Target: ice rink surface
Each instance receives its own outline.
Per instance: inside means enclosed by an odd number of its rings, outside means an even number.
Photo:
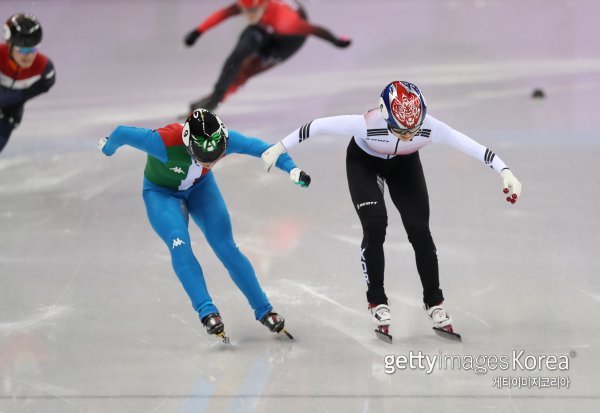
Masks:
[[[596,326],[600,294],[597,258],[600,242],[598,163],[600,149],[597,125],[600,89],[599,2],[592,0],[305,0],[311,19],[355,40],[345,51],[312,37],[292,60],[250,82],[217,111],[230,128],[273,143],[315,117],[363,112],[377,105],[379,91],[392,79],[410,80],[420,86],[427,98],[430,113],[497,152],[523,183],[523,196],[515,206],[505,203],[500,176],[472,158],[439,144],[421,150],[431,201],[431,228],[437,247],[447,307],[464,339],[460,344],[435,337],[420,305],[421,289],[411,249],[397,213],[388,202],[390,220],[386,245],[386,287],[391,301],[393,345],[376,340],[366,306],[359,254],[361,230],[347,190],[344,161],[347,138],[320,136],[294,148],[291,155],[314,179],[309,189],[296,188],[280,170],[266,175],[260,160],[236,155],[221,161],[214,171],[230,210],[236,241],[251,260],[276,310],[284,314],[295,341],[273,335],[253,319],[252,311],[194,225],[190,226],[194,247],[233,344],[227,347],[205,333],[171,267],[167,249],[148,225],[140,192],[145,155],[125,147],[110,159],[99,154],[95,143],[119,124],[158,128],[174,121],[192,101],[209,92],[245,21],[234,18],[202,36],[192,49],[183,48],[182,36],[225,1],[81,0],[18,1],[1,1],[2,19],[17,11],[33,12],[45,27],[42,49],[56,65],[57,82],[52,91],[26,104],[25,118],[0,157],[0,412],[153,412],[530,412],[599,412],[600,331]],[[456,356],[462,367],[406,368],[386,375],[385,356],[416,356]],[[554,357],[568,360],[568,369],[551,370],[535,360]],[[493,358],[512,357],[514,351],[526,365],[499,366]],[[543,101],[530,98],[535,87],[547,92]]]

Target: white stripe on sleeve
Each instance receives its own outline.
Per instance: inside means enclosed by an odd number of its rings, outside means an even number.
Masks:
[[[315,119],[292,132],[281,141],[287,150],[288,149],[312,136],[319,135],[337,135],[350,137],[351,136],[363,136],[366,132],[366,123],[363,115],[343,115],[339,116],[335,116]]]

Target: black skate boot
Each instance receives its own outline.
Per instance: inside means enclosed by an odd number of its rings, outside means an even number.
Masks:
[[[211,313],[201,319],[202,324],[206,329],[208,334],[215,335],[223,340],[224,343],[228,344],[230,343],[229,338],[225,335],[224,330],[224,325],[221,317],[219,313]]]
[[[285,328],[285,322],[284,318],[280,315],[276,313],[271,311],[263,317],[260,321],[265,326],[272,332],[280,334],[286,334],[291,340],[293,337]]]
[[[219,103],[219,99],[218,99],[211,94],[202,98],[197,101],[190,103],[190,113],[199,108],[206,109],[212,112],[216,109]]]

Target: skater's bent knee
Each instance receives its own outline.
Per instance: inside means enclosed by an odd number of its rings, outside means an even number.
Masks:
[[[363,243],[370,244],[381,244],[385,241],[387,224],[387,220],[372,220],[363,227]]]
[[[209,240],[209,244],[214,251],[217,256],[220,257],[234,253],[238,253],[239,251],[238,247],[233,240],[225,239],[219,240]]]
[[[420,228],[407,228],[407,233],[409,241],[415,247],[421,249],[435,249],[434,243],[430,231],[428,227],[424,227]]]

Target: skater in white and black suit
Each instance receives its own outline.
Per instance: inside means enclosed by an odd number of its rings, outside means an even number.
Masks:
[[[363,228],[363,238],[361,246],[362,267],[367,279],[367,295],[368,307],[378,327],[378,336],[389,341],[390,310],[384,288],[384,245],[387,223],[387,213],[384,201],[384,186],[387,182],[391,199],[401,215],[403,224],[415,252],[416,264],[423,288],[424,307],[436,330],[452,335],[452,320],[443,307],[444,296],[440,287],[436,248],[429,229],[429,204],[428,193],[418,150],[431,143],[436,142],[444,143],[476,158],[500,174],[503,180],[503,190],[509,203],[515,204],[521,191],[521,184],[498,156],[494,152],[428,114],[425,101],[419,89],[409,82],[395,81],[386,86],[380,95],[379,108],[370,110],[362,115],[345,115],[315,119],[293,132],[263,153],[262,157],[268,170],[274,165],[279,157],[293,146],[314,136],[323,134],[352,136],[347,151],[346,166],[350,194]]]

